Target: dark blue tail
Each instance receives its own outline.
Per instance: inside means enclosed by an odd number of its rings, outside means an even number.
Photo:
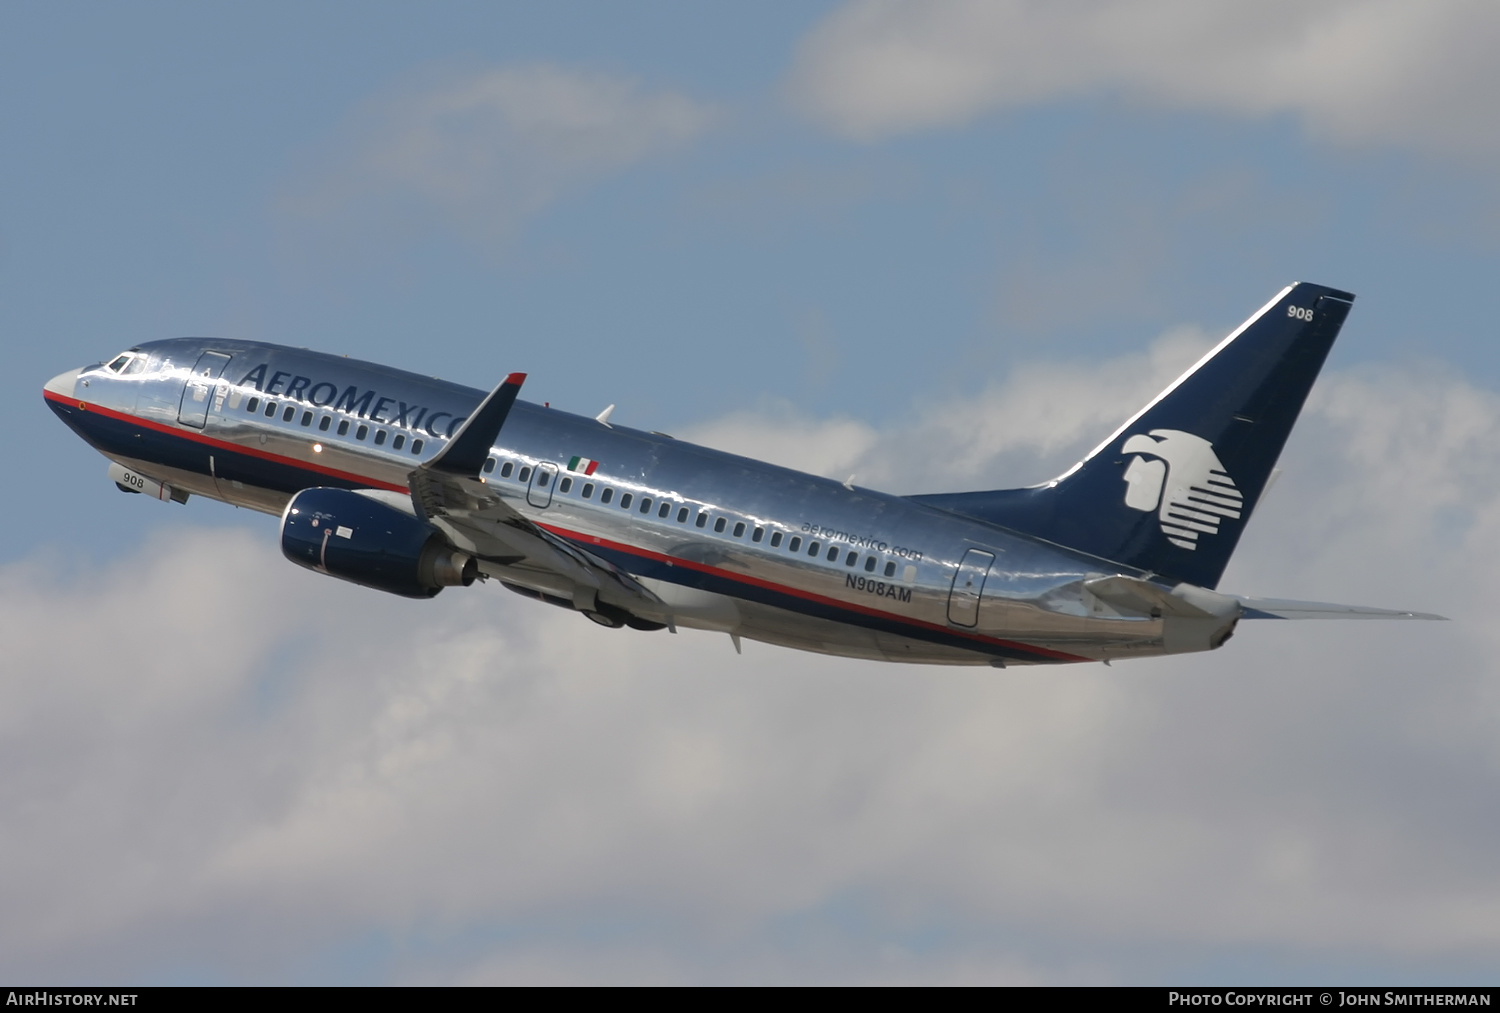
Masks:
[[[915,501],[973,517],[1174,580],[1211,588],[1217,585],[1329,350],[1351,307],[1353,294],[1301,282],[1284,290],[1072,469],[1046,485],[1023,489],[914,496]]]

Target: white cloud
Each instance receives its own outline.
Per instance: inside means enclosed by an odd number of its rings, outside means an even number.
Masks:
[[[783,404],[770,404],[759,410],[733,414],[684,432],[684,437],[709,446],[841,480],[854,472],[860,485],[904,494],[922,492],[1032,485],[1052,478],[1201,357],[1212,343],[1200,330],[1186,326],[1161,335],[1147,351],[1106,360],[1026,363],[974,396],[936,398],[930,395],[914,404],[911,413],[883,433],[856,419],[812,419]]]
[[[1204,4],[1186,0],[1052,4],[1027,0],[852,0],[804,39],[788,87],[801,108],[843,134],[867,138],[964,123],[986,112],[1090,95],[1113,94],[1146,104],[1257,116],[1297,114],[1313,132],[1343,141],[1392,142],[1459,152],[1495,153],[1500,142],[1492,96],[1500,82],[1489,54],[1500,35],[1500,10],[1475,0],[1445,0],[1417,5],[1395,0],[1335,0],[1311,5],[1290,0]]]
[[[52,580],[37,560],[0,568],[0,751],[7,773],[0,795],[0,969],[13,977],[129,980],[182,974],[214,980],[1134,980],[1209,976],[1229,953],[1296,952],[1302,967],[1359,955],[1369,967],[1471,966],[1493,973],[1500,936],[1500,860],[1494,856],[1500,720],[1488,584],[1500,561],[1500,473],[1484,442],[1500,423],[1500,398],[1450,376],[1386,368],[1326,376],[1286,457],[1287,473],[1253,523],[1227,583],[1237,588],[1450,611],[1451,624],[1251,624],[1215,655],[1036,671],[939,670],[839,661],[747,643],[741,658],[722,635],[615,632],[491,587],[449,591],[428,604],[390,598],[301,571],[278,557],[265,520],[258,535],[187,529],[86,580]],[[1100,437],[1194,356],[1203,338],[1180,331],[1141,356],[1083,366],[1036,365],[974,400],[915,407],[911,435],[772,412],[768,429],[748,415],[703,428],[746,450],[842,468],[875,462],[928,488],[995,485],[1024,462],[1043,476]],[[801,438],[833,449],[800,459]]]
[[[877,444],[880,435],[870,426],[860,421],[842,418],[822,420],[810,418],[788,403],[779,401],[766,404],[755,410],[734,413],[684,431],[684,438],[719,450],[753,457],[805,472],[843,479]]]
[[[299,214],[315,217],[405,213],[411,205],[426,216],[435,208],[461,229],[502,236],[569,190],[684,144],[710,126],[716,114],[710,106],[671,91],[652,90],[629,78],[544,64],[501,67],[445,78],[369,104],[346,126],[325,166],[286,202]]]

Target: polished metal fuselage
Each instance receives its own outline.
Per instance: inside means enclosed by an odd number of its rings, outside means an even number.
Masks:
[[[484,480],[524,517],[635,574],[663,603],[652,619],[796,648],[859,658],[954,664],[1016,664],[1096,660],[1206,649],[1223,641],[1225,620],[1208,623],[1123,613],[1085,590],[1083,581],[1106,575],[1150,575],[906,499],[518,400],[499,435]],[[410,472],[437,452],[484,397],[485,391],[351,359],[262,343],[175,338],[139,346],[148,363],[124,376],[95,365],[78,372],[71,391],[47,387],[54,409],[107,457],[179,490],[277,514],[300,488],[327,485],[405,493]],[[486,574],[554,595],[546,580],[486,561]],[[193,376],[205,351],[229,356],[218,377]]]

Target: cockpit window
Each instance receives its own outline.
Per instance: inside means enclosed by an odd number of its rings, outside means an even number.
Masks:
[[[122,375],[129,375],[142,372],[147,364],[147,355],[131,350],[122,353],[109,362],[105,368],[111,372]]]

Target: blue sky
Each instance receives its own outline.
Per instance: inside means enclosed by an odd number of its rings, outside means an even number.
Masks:
[[[0,545],[0,612],[7,628],[0,747],[22,774],[0,798],[0,851],[10,855],[0,965],[14,976],[64,981],[961,980],[1059,981],[1494,980],[1500,872],[1489,852],[1500,701],[1484,628],[1500,472],[1491,445],[1500,369],[1491,330],[1500,228],[1493,13],[1465,4],[920,4],[9,4],[0,11],[0,406],[15,484]],[[707,635],[624,640],[502,596],[448,594],[428,608],[330,584],[280,561],[271,520],[200,500],[170,508],[115,493],[101,460],[41,406],[46,378],[144,340],[186,334],[238,336],[347,353],[487,387],[511,369],[529,372],[528,398],[684,436],[900,492],[1031,484],[1067,465],[1202,350],[1293,279],[1350,288],[1359,300],[1231,578],[1245,591],[1447,611],[1461,621],[1439,630],[1246,629],[1220,655],[1035,677],[865,667],[750,646],[741,662]],[[75,835],[100,824],[118,848]]]

